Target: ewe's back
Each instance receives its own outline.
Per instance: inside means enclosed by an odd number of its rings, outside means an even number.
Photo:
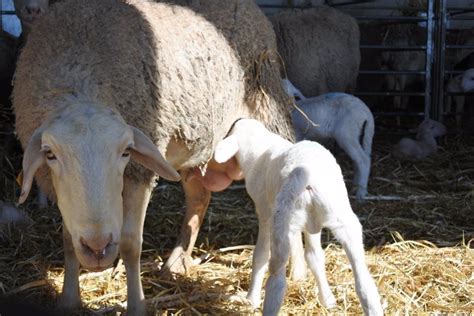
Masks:
[[[285,102],[289,102],[280,86],[277,63],[271,59],[276,50],[274,35],[262,27],[248,34],[247,41],[242,43],[244,36],[231,36],[240,24],[258,24],[248,19],[256,14],[243,14],[258,9],[251,0],[238,1],[218,7],[216,1],[201,1],[204,14],[196,13],[197,9],[191,9],[172,4],[141,2],[130,4],[117,0],[76,0],[56,4],[35,26],[19,59],[13,95],[18,135],[24,145],[49,113],[59,106],[61,96],[69,93],[87,101],[117,108],[128,123],[146,132],[163,151],[171,138],[175,138],[187,145],[190,155],[187,159],[190,165],[196,165],[210,158],[216,141],[223,138],[236,118],[251,115],[265,121],[269,126],[291,138]],[[218,10],[239,13],[233,20],[213,21],[212,16],[219,16]],[[245,50],[247,54],[243,56],[238,52]],[[248,76],[253,71],[256,76]]]

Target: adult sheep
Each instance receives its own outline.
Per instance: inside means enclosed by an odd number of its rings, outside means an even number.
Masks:
[[[355,88],[359,70],[360,58],[359,41],[360,35],[358,26],[354,18],[333,8],[325,6],[319,6],[315,8],[302,10],[298,9],[283,11],[270,17],[272,23],[277,36],[278,50],[284,62],[288,79],[299,88],[305,96],[310,97],[330,92],[352,92]]]
[[[215,146],[226,134],[235,120],[241,117],[254,117],[264,122],[272,129],[291,138],[290,119],[285,106],[291,102],[281,88],[275,41],[271,26],[252,0],[237,0],[220,5],[220,0],[206,0],[187,8],[175,4],[138,1],[128,3],[118,0],[76,0],[57,3],[35,25],[19,58],[13,93],[13,104],[16,116],[16,129],[25,151],[23,162],[24,176],[20,201],[25,201],[35,174],[41,189],[57,202],[64,221],[63,230],[65,253],[65,279],[60,303],[68,308],[80,304],[78,277],[80,265],[91,270],[103,269],[111,264],[120,250],[127,273],[128,312],[132,315],[145,313],[144,297],[140,279],[140,255],[144,217],[154,183],[154,171],[165,178],[176,180],[180,177],[173,169],[181,170],[184,190],[186,195],[186,213],[180,238],[167,266],[171,271],[180,271],[191,252],[210,198],[210,192],[198,181],[187,175],[197,167],[216,177],[222,186],[230,184],[209,161]],[[130,156],[135,161],[127,165]]]

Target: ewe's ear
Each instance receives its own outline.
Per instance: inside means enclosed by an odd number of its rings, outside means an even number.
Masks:
[[[131,157],[137,162],[141,164],[145,167],[153,171],[162,177],[168,180],[173,181],[179,181],[180,177],[179,173],[167,162],[158,150],[154,143],[145,135],[139,130],[137,128],[131,127],[134,134],[134,141],[135,145],[131,152]]]
[[[237,137],[235,135],[231,135],[229,136],[218,143],[215,149],[214,158],[218,163],[223,163],[235,156],[239,149]]]
[[[21,194],[19,199],[19,203],[22,204],[27,198],[31,188],[33,181],[34,175],[41,166],[45,161],[44,155],[41,151],[41,144],[42,130],[37,129],[33,135],[30,139],[25,149],[23,159],[22,165],[23,171],[23,176],[21,180]]]

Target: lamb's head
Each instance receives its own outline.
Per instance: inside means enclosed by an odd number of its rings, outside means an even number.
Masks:
[[[271,146],[272,137],[276,136],[267,130],[261,122],[253,119],[241,119],[236,121],[228,136],[216,145],[214,156],[215,161],[219,163],[225,163],[235,156],[239,166],[245,174],[245,168],[250,167],[249,163],[257,160],[259,156]]]
[[[472,68],[465,71],[462,76],[461,86],[463,91],[466,92],[474,91],[474,68]]]
[[[430,135],[432,137],[437,137],[445,135],[447,131],[446,127],[441,123],[437,121],[430,119],[426,119],[418,126],[417,131],[417,139],[419,139],[426,135]]]
[[[14,5],[16,13],[22,24],[24,31],[28,32],[31,27],[32,23],[48,10],[49,0],[14,0]]]
[[[123,220],[123,200],[122,196],[124,171],[131,158],[169,180],[179,180],[179,174],[166,162],[150,139],[137,129],[126,124],[118,113],[109,108],[84,104],[69,107],[55,114],[36,130],[26,147],[23,162],[24,173],[20,203],[25,200],[29,192],[36,170],[45,163],[49,168],[60,211],[65,225],[71,236],[76,254],[82,266],[94,270],[99,270],[110,265],[117,256]]]

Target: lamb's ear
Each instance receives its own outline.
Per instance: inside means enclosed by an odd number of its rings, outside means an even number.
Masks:
[[[25,149],[22,163],[23,173],[21,181],[21,194],[19,198],[19,203],[22,204],[27,198],[32,186],[34,176],[36,172],[45,162],[44,154],[41,150],[41,144],[42,130],[37,129],[32,136],[29,141]]]
[[[165,159],[161,154],[153,142],[144,134],[138,128],[131,127],[134,135],[134,147],[131,151],[131,155],[132,159],[158,174],[160,176],[168,180],[173,181],[179,181],[181,178],[179,174]]]
[[[238,143],[237,136],[233,135],[230,135],[218,143],[215,149],[214,157],[215,161],[219,163],[223,163],[235,156],[239,149]]]

